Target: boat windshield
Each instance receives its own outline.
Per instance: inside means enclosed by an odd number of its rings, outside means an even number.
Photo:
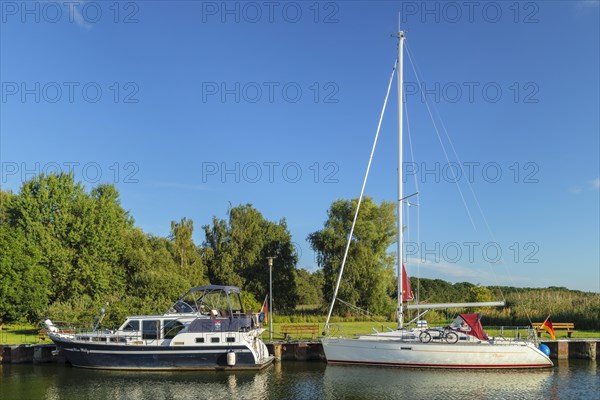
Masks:
[[[450,326],[451,329],[454,329],[475,337],[481,340],[488,340],[488,338],[484,331],[480,321],[481,316],[478,314],[460,314],[452,323]]]
[[[243,313],[243,308],[240,295],[239,290],[226,290],[231,287],[216,287],[205,287],[194,290],[190,290],[187,294],[176,302],[169,310],[170,313],[199,313],[205,315],[213,315],[216,311],[218,315],[223,316],[231,312],[236,313]]]
[[[460,316],[459,316],[450,324],[450,328],[454,330],[459,330],[464,332],[468,332],[472,329],[471,328],[464,319]]]

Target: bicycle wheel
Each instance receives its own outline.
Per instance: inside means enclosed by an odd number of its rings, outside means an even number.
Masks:
[[[431,341],[432,337],[431,336],[428,332],[424,331],[422,332],[421,332],[419,336],[419,340],[423,343],[427,343]]]
[[[445,336],[445,339],[447,343],[452,344],[456,343],[458,340],[458,335],[454,332],[447,332]]]

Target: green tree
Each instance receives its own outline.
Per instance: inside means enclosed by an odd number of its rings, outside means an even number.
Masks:
[[[274,308],[279,311],[290,310],[296,306],[298,300],[294,270],[297,262],[297,257],[286,222],[282,220],[277,223],[268,221],[250,204],[235,207],[229,210],[229,219],[226,221],[213,217],[213,224],[204,226],[206,239],[203,245],[203,251],[210,281],[216,284],[227,284],[239,286],[259,299],[265,297],[269,287],[269,270],[266,257],[275,256],[273,267],[273,286]]]
[[[133,221],[120,205],[117,190],[111,185],[100,185],[88,195],[83,186],[74,182],[72,174],[46,175],[42,174],[22,184],[20,192],[8,204],[7,211],[9,224],[23,233],[25,242],[35,244],[36,249],[34,262],[50,274],[53,283],[47,287],[50,291],[50,301],[60,300],[65,301],[85,294],[97,300],[113,291],[123,290],[125,275],[120,263],[123,252],[122,237],[124,232],[132,227]]]
[[[3,321],[26,320],[35,321],[40,319],[46,311],[48,305],[51,284],[49,272],[38,264],[39,254],[34,243],[28,242],[23,233],[22,229],[13,227],[3,221],[0,225],[0,326]],[[0,215],[9,198],[1,193],[3,204],[0,204]]]
[[[487,287],[478,285],[474,285],[469,288],[469,297],[468,302],[489,302],[493,301],[493,294],[491,290]]]
[[[170,239],[173,245],[172,248],[173,257],[179,266],[179,273],[189,282],[191,286],[198,286],[207,283],[206,271],[201,256],[200,250],[195,244],[192,239],[193,229],[193,221],[184,217],[179,222],[171,221],[171,230]]]
[[[144,234],[141,229],[137,228],[130,231],[125,237],[124,267],[127,271],[128,279],[126,297],[134,300],[131,304],[138,313],[162,313],[193,285],[180,273],[180,266],[172,255],[172,244],[168,239]]]
[[[235,268],[230,233],[230,228],[226,221],[213,217],[212,225],[207,225],[203,226],[205,233],[205,241],[203,244],[203,252],[206,264],[208,268],[207,273],[210,282],[214,284],[226,284],[238,286],[243,286],[243,280]]]
[[[296,279],[298,288],[299,300],[299,304],[306,305],[319,305],[323,303],[323,293],[322,289],[323,283],[323,274],[321,270],[311,273],[304,269],[296,269]]]
[[[343,277],[338,294],[341,299],[378,314],[390,314],[395,308],[391,297],[396,287],[393,267],[395,256],[386,251],[395,239],[395,216],[393,203],[383,202],[378,206],[370,197],[365,197],[361,206],[351,243]],[[338,200],[333,203],[328,211],[328,218],[323,229],[309,235],[308,239],[317,255],[319,266],[323,269],[324,279],[324,297],[331,300],[357,204],[356,200]]]

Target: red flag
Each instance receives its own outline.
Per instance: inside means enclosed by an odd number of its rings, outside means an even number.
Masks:
[[[552,339],[552,340],[556,340],[553,326],[549,318],[551,317],[549,315],[546,320],[545,319],[544,323],[539,327],[545,330],[551,335]]]
[[[263,313],[265,317],[264,320],[265,324],[266,323],[268,322],[269,314],[269,310],[267,301],[268,299],[268,295],[266,296],[261,309],[261,313]]]
[[[403,290],[402,297],[402,301],[409,301],[414,299],[414,295],[411,287],[410,280],[407,274],[403,263],[402,268],[402,284]]]

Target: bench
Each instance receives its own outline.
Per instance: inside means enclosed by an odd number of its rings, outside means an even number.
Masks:
[[[38,341],[45,341],[47,337],[47,330],[40,330],[38,333]]]
[[[574,323],[556,323],[552,323],[553,328],[555,331],[560,330],[566,330],[568,338],[571,338],[571,336],[574,330]],[[541,337],[541,333],[546,331],[542,328],[540,327],[543,325],[543,321],[542,323],[532,323],[532,327],[535,328],[537,333],[538,337]]]
[[[280,333],[284,336],[284,340],[289,340],[292,335],[298,335],[299,338],[305,334],[310,335],[314,340],[319,330],[319,325],[284,325],[280,327]]]

